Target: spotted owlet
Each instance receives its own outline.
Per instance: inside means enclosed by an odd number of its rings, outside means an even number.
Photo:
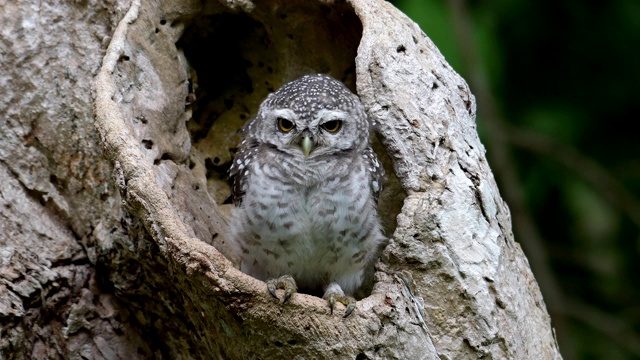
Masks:
[[[236,207],[231,225],[231,233],[235,248],[241,260],[241,271],[266,282],[270,292],[276,298],[276,288],[285,289],[284,302],[297,290],[296,284],[302,289],[323,291],[332,313],[336,300],[347,306],[345,318],[355,309],[355,301],[351,295],[362,284],[365,270],[377,256],[380,244],[385,240],[376,210],[377,198],[382,186],[384,171],[370,145],[370,125],[359,98],[348,90],[342,83],[326,75],[307,75],[286,84],[263,100],[256,116],[243,127],[244,137],[230,170],[230,175],[234,177],[233,192]]]

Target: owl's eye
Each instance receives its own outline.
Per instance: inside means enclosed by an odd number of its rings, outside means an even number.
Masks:
[[[277,120],[279,129],[284,132],[288,132],[292,130],[295,126],[296,125],[292,122],[284,118],[280,117],[278,117]]]
[[[339,120],[331,120],[333,121],[328,121],[322,124],[321,127],[328,132],[333,133],[337,132],[341,127],[343,121]]]

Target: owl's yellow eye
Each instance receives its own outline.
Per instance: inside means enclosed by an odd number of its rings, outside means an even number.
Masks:
[[[322,124],[321,127],[328,132],[333,133],[337,132],[341,127],[343,121],[339,120],[331,120],[333,121],[329,121]]]
[[[296,125],[292,122],[284,118],[280,117],[278,117],[277,120],[279,129],[284,132],[288,132],[292,130],[295,126]]]

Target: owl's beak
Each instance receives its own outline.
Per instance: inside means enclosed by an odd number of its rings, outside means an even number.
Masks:
[[[312,150],[313,150],[314,146],[313,142],[311,137],[307,136],[304,136],[301,143],[303,152],[306,158],[307,157],[308,157]]]

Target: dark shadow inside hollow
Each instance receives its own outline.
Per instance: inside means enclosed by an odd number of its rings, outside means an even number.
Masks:
[[[192,19],[178,43],[191,67],[190,76],[192,101],[187,101],[194,113],[187,125],[193,144],[192,161],[206,167],[207,190],[222,208],[230,207],[231,191],[228,181],[228,170],[234,157],[237,145],[241,139],[240,130],[246,121],[251,118],[264,98],[285,83],[306,74],[323,73],[333,76],[355,92],[355,59],[362,34],[362,24],[348,3],[337,3],[328,5],[313,1],[299,1],[260,4],[250,13],[204,13]],[[395,220],[405,196],[393,174],[391,162],[381,145],[375,147],[387,170],[387,190],[381,195],[380,214],[389,237],[395,227]]]
[[[182,48],[193,70],[191,74],[191,90],[195,95],[193,120],[188,123],[193,143],[198,143],[207,136],[213,124],[223,112],[231,110],[236,101],[245,97],[253,92],[253,82],[248,73],[248,69],[254,65],[244,55],[241,47],[249,45],[255,49],[265,47],[264,29],[260,23],[245,15],[235,15],[223,13],[196,18],[187,29],[177,45]]]

